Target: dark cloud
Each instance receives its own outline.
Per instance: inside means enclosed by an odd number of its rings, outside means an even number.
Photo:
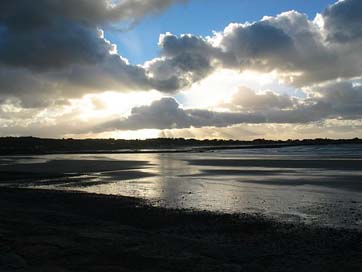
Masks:
[[[350,119],[360,119],[362,115],[362,84],[361,80],[347,80],[345,81],[340,81],[324,84],[320,86],[312,88],[312,98],[309,99],[313,101],[322,108],[335,118]]]
[[[292,38],[282,29],[274,26],[269,21],[264,21],[245,26],[241,25],[235,25],[230,27],[230,31],[226,33],[222,41],[221,46],[228,52],[229,52],[237,58],[237,63],[242,66],[243,64],[247,66],[253,64],[249,62],[257,62],[266,59],[274,60],[281,59],[288,59],[290,55],[295,53],[294,50],[295,50]]]
[[[187,2],[184,0],[96,0],[39,0],[35,1],[31,0],[6,0],[0,2],[0,22],[10,27],[11,29],[19,31],[26,31],[37,28],[46,28],[52,25],[58,18],[85,23],[89,25],[98,25],[118,21],[133,21],[143,17],[148,14],[160,11],[166,8],[170,5],[176,2]]]
[[[42,69],[57,68],[73,64],[93,64],[101,62],[103,58],[107,56],[112,48],[111,44],[106,42],[101,36],[98,27],[104,26],[108,23],[130,20],[136,20],[151,12],[162,10],[172,3],[182,1],[162,0],[113,1],[99,0],[65,0],[61,1],[47,0],[32,1],[28,0],[14,0],[12,1],[1,1],[0,6],[0,24],[1,28],[0,59],[2,64]]]
[[[117,54],[105,56],[104,61],[95,65],[81,65],[77,64],[70,67],[58,70],[40,71],[30,71],[24,68],[0,67],[0,94],[6,97],[15,97],[21,100],[23,107],[45,107],[53,100],[78,97],[85,94],[112,90],[116,90],[124,92],[135,90],[155,89],[165,92],[179,88],[183,84],[179,78],[160,79],[148,77],[143,68],[139,66],[130,65]]]
[[[329,40],[333,41],[342,42],[342,43],[351,41],[352,40],[361,40],[362,36],[362,1],[356,0],[345,0],[339,1],[329,7],[324,11],[323,16],[325,20],[325,27],[328,33]]]
[[[308,122],[314,120],[314,117],[308,116],[308,112],[301,111],[297,113],[288,111],[258,112],[249,113],[245,112],[216,112],[207,110],[189,109],[182,109],[176,101],[172,98],[165,98],[154,102],[149,106],[136,107],[132,111],[131,115],[125,119],[121,120],[114,120],[98,126],[94,129],[99,131],[110,130],[127,130],[150,129],[165,129],[186,128],[195,127],[197,128],[210,126],[221,127],[243,123],[266,123],[270,122],[279,123],[287,123],[304,122],[304,118],[308,118]]]
[[[250,116],[247,114],[243,115],[230,113],[220,113],[204,110],[183,110],[173,98],[162,98],[162,99],[154,102],[149,106],[145,106],[133,108],[131,115],[127,118],[123,120],[116,120],[109,122],[97,127],[98,130],[111,130],[115,129],[128,130],[146,129],[144,128],[155,129],[180,128],[212,126],[226,126],[231,124],[242,123],[248,120],[254,119],[254,122],[262,122],[261,117],[259,116]]]
[[[7,66],[26,68],[37,71],[52,69],[59,69],[70,66],[74,64],[85,65],[95,65],[103,61],[109,54],[113,46],[100,37],[100,32],[95,28],[91,28],[85,25],[62,20],[58,20],[57,22],[53,23],[52,27],[40,28],[36,28],[29,31],[15,31],[12,29],[6,29],[2,34],[2,40],[0,43],[0,64]]]
[[[177,78],[162,80],[155,78],[149,78],[145,69],[139,66],[131,65],[117,54],[115,46],[103,38],[103,33],[100,28],[117,22],[124,23],[135,22],[147,14],[160,11],[175,2],[186,2],[181,0],[136,0],[109,1],[103,0],[65,0],[61,1],[47,0],[32,1],[28,0],[15,0],[13,1],[1,1],[0,6],[0,96],[5,97],[16,97],[22,100],[23,106],[43,106],[50,98],[76,97],[88,92],[101,92],[106,90],[115,89],[122,91],[142,89],[157,89],[161,91],[169,91],[181,87]]]
[[[161,35],[159,45],[161,52],[161,57],[148,62],[145,66],[147,70],[153,77],[159,80],[176,80],[178,83],[173,85],[180,88],[188,86],[204,78],[216,69],[216,61],[220,58],[226,58],[225,53],[223,53],[221,49],[213,46],[204,38],[190,35],[182,35],[179,37],[178,37],[169,33]]]

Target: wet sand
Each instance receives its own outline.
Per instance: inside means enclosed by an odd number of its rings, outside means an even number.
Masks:
[[[308,158],[306,159],[293,159],[292,157],[288,159],[270,159],[266,158],[262,160],[260,159],[213,159],[193,160],[189,160],[190,165],[206,166],[221,167],[219,166],[234,167],[259,167],[295,169],[317,169],[340,170],[357,171],[361,171],[362,164],[362,160],[352,159],[323,159],[325,160]]]
[[[43,185],[52,184],[50,185],[63,184],[69,187],[73,184],[75,184],[80,187],[98,185],[111,183],[116,177],[122,177],[122,180],[126,180],[151,177],[155,174],[139,171],[147,166],[148,162],[146,161],[140,161],[124,160],[120,161],[112,160],[63,160],[57,159],[48,161],[7,164],[0,165],[0,184],[4,184],[18,186],[30,186],[38,183],[41,181]],[[93,174],[102,174],[102,180],[87,182],[86,176]],[[25,158],[29,161],[35,160],[32,158]]]
[[[204,153],[67,155],[0,157],[0,271],[38,272],[43,271],[254,271],[362,271],[362,174],[360,149],[336,151],[330,148],[293,151],[278,150],[230,151]]]
[[[75,173],[78,175],[81,174],[85,174],[93,172],[104,172],[109,171],[122,170],[139,169],[147,165],[148,161],[143,161],[121,160],[123,161],[107,160],[66,160],[54,159],[56,160],[51,160],[40,163],[36,162],[29,163],[22,163],[8,164],[0,165],[0,173],[20,173],[25,176],[25,174],[29,173],[33,174],[56,175],[63,175]],[[28,158],[29,161],[33,158]]]
[[[321,226],[349,228],[362,230],[362,154],[359,148],[343,147],[314,147],[309,149],[305,148],[290,148],[255,150],[238,150],[203,153],[137,154],[91,154],[75,155],[63,154],[40,156],[12,156],[0,158],[0,186],[74,191],[141,198],[156,206],[174,209],[206,210],[210,212],[241,213],[256,213],[283,221],[301,222]]]
[[[242,214],[229,215],[205,212],[168,209],[152,207],[143,201],[133,198],[69,192],[21,189],[0,188],[0,271],[164,271],[362,271],[362,233],[358,231],[315,227],[299,224],[282,223],[258,216]]]

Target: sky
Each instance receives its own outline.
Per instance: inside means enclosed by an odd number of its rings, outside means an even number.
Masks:
[[[285,0],[207,0],[71,0],[61,1],[43,0],[35,1],[13,0],[0,2],[0,136],[28,136],[66,138],[143,138],[166,137],[241,139],[345,138],[362,137],[362,0],[319,1]]]
[[[222,31],[230,22],[251,22],[259,20],[265,16],[274,16],[288,10],[297,10],[308,15],[312,20],[318,12],[320,12],[329,5],[336,1],[330,0],[307,1],[303,0],[230,0],[226,1],[216,0],[196,0],[180,4],[171,6],[168,10],[155,16],[147,16],[138,24],[128,31],[118,31],[112,28],[106,29],[107,37],[118,46],[120,52],[124,56],[133,64],[141,64],[150,59],[157,57],[159,50],[157,46],[159,34],[169,32],[178,35],[189,33],[196,35],[207,36],[212,35],[213,31]],[[118,29],[121,29],[124,24],[120,23]]]

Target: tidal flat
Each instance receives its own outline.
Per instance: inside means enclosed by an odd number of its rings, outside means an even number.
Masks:
[[[153,207],[138,199],[125,197],[73,192],[0,188],[0,271],[169,271],[360,271],[362,266],[362,233],[358,231],[309,226],[304,224],[286,223],[251,214],[227,214],[198,211]]]
[[[360,271],[362,266],[362,148],[358,145],[339,146],[288,147],[274,149],[222,150],[203,152],[190,152],[139,154],[66,154],[0,157],[0,242],[0,271],[307,271]]]

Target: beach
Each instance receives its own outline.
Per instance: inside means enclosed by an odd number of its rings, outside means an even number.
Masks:
[[[132,197],[142,199],[152,206],[174,209],[187,209],[230,214],[245,213],[256,214],[287,222],[300,222],[313,225],[338,228],[358,229],[362,231],[362,146],[352,145],[269,148],[260,149],[220,150],[205,152],[145,153],[127,154],[62,154],[15,156],[0,156],[0,186],[93,193],[107,195]]]
[[[352,145],[335,147],[292,147],[277,149],[226,150],[202,153],[108,154],[65,154],[0,157],[0,271],[202,271],[362,271],[362,223],[361,148]]]
[[[0,188],[0,228],[1,232],[0,263],[0,271],[360,271],[362,266],[362,233],[354,230],[341,230],[308,226],[303,224],[284,223],[249,214],[221,214],[198,211],[168,209],[150,206],[139,199],[82,193],[21,189],[10,189]]]

